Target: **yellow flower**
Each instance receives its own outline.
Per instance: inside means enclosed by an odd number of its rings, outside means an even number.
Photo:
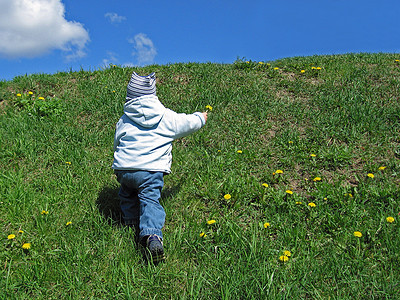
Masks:
[[[355,231],[354,234],[355,237],[361,238],[362,237],[362,233],[358,231]]]
[[[268,187],[270,186],[266,183],[263,183],[262,186],[267,188]]]
[[[322,177],[315,177],[313,180],[315,182],[323,180],[320,178]]]
[[[396,220],[392,217],[387,217],[386,220],[388,223],[392,223]]]
[[[33,92],[31,91],[28,92],[29,95],[33,95]]]
[[[304,73],[305,73],[305,70],[302,70],[299,72]]]
[[[216,223],[216,220],[213,219],[206,222],[208,223],[206,224],[211,225]]]
[[[313,66],[311,69],[315,70],[317,68]]]
[[[25,232],[21,230],[17,231],[22,234],[23,233]]]
[[[290,190],[286,190],[286,193],[292,195],[293,193],[294,192]]]
[[[67,163],[65,164],[71,165],[72,163],[68,161],[64,163]]]
[[[274,70],[279,70],[279,68],[277,67],[275,67]]]
[[[25,250],[29,250],[31,247],[31,243],[24,243],[22,246],[23,249]]]
[[[381,168],[380,166],[378,170],[382,171],[386,169],[386,166],[381,166]]]
[[[311,157],[316,157],[316,154],[310,154]]]
[[[9,239],[7,240],[11,240],[15,238],[15,234],[9,234],[7,238]]]
[[[237,150],[237,153],[241,154],[242,152],[242,150]]]
[[[374,178],[374,174],[370,173],[369,173],[366,175],[370,178]]]
[[[213,107],[209,105],[205,105],[207,106],[205,107],[207,111],[212,111]]]
[[[68,226],[72,224],[71,220],[70,222],[69,220],[66,224],[66,226]]]
[[[279,260],[283,262],[287,262],[289,259],[289,257],[285,255],[283,255],[279,257]]]
[[[308,206],[312,207],[316,207],[316,204],[314,202],[310,202],[309,204],[308,202]]]
[[[278,169],[278,171],[277,169],[275,173],[278,174],[283,174],[283,171]]]
[[[264,228],[266,228],[270,227],[270,224],[271,223],[267,222],[263,224]]]
[[[287,143],[292,144],[293,144],[293,141],[290,141]]]
[[[20,97],[23,96],[19,93],[17,93],[17,97]]]
[[[317,70],[321,70],[323,68],[319,67],[316,67]]]
[[[43,215],[47,215],[49,212],[45,210],[42,210],[41,213]]]
[[[398,59],[396,59],[395,62],[400,62],[400,60]]]
[[[291,252],[288,250],[284,250],[283,253],[284,256],[290,257],[291,256]]]
[[[296,201],[297,206],[298,205],[301,205],[303,203],[300,201]]]
[[[207,235],[203,232],[202,232],[198,235],[201,237],[205,238]]]
[[[225,200],[227,200],[231,199],[231,195],[229,194],[225,194],[224,197]]]
[[[46,98],[42,97],[38,97],[39,100],[44,100]]]
[[[259,62],[260,65],[265,64],[263,62]]]

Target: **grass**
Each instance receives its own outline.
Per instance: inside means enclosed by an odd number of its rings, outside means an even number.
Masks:
[[[132,232],[122,226],[118,203],[118,185],[111,169],[114,127],[122,112],[127,83],[133,69],[114,66],[101,70],[22,76],[0,83],[0,225],[3,233],[0,251],[0,297],[10,299],[36,298],[145,299],[170,299],[360,298],[395,299],[400,291],[399,231],[400,135],[400,65],[398,54],[359,54],[330,56],[294,57],[271,62],[255,62],[238,59],[234,64],[189,63],[135,68],[140,75],[156,71],[158,96],[167,107],[179,112],[204,111],[207,104],[213,106],[206,127],[197,133],[174,142],[173,174],[166,176],[162,202],[168,215],[164,230],[167,261],[155,267],[145,263],[132,238]],[[22,249],[23,243],[30,243],[30,249]]]

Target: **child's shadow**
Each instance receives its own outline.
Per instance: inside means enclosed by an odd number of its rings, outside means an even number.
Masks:
[[[105,186],[100,192],[96,201],[96,204],[99,211],[105,218],[105,219],[110,221],[112,225],[117,226],[121,226],[124,224],[122,216],[122,212],[120,208],[118,194],[119,190],[119,186]],[[172,197],[179,192],[181,184],[178,184],[174,186],[167,186],[162,190],[160,203],[163,204],[163,200]]]

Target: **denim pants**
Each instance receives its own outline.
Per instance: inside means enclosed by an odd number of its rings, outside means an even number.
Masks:
[[[163,179],[164,173],[160,172],[154,172],[137,170],[125,171],[117,170],[116,173],[118,181],[121,185],[119,193],[120,202],[120,206],[123,214],[123,218],[126,225],[134,226],[139,229],[139,238],[141,238],[148,235],[155,234],[162,238],[162,230],[165,220],[165,212],[159,201],[161,197],[161,192],[164,183]]]

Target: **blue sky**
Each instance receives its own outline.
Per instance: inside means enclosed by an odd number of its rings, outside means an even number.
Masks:
[[[96,70],[110,64],[134,66],[183,62],[201,62],[232,63],[239,57],[259,61],[269,61],[286,57],[357,52],[375,52],[400,53],[400,0],[259,0],[255,1],[195,0],[178,1],[172,0],[135,1],[129,0],[0,0],[0,80],[9,80],[16,76],[34,73],[53,73],[72,70]]]

